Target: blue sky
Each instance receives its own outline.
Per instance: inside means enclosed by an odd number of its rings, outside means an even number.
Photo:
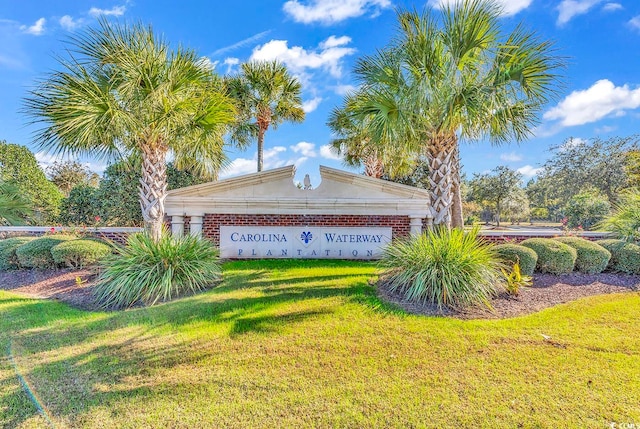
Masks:
[[[267,133],[265,144],[265,169],[294,163],[297,167],[297,181],[308,172],[315,187],[319,181],[318,164],[341,168],[341,162],[326,147],[332,136],[325,124],[331,109],[340,104],[343,94],[353,87],[352,66],[357,58],[383,47],[394,35],[396,7],[422,8],[431,2],[436,8],[439,1],[379,0],[238,0],[234,2],[191,0],[179,2],[164,0],[100,0],[92,1],[0,0],[0,139],[29,146],[44,166],[53,159],[32,144],[32,129],[19,111],[22,99],[35,79],[56,68],[55,55],[64,55],[64,41],[74,32],[95,24],[100,14],[115,20],[151,24],[171,42],[186,45],[211,61],[218,73],[233,73],[241,62],[251,59],[281,59],[303,82],[303,97],[307,118],[303,124],[284,125]],[[464,172],[469,175],[503,165],[518,169],[529,179],[549,155],[548,149],[570,137],[583,139],[637,134],[640,114],[640,2],[635,0],[500,0],[505,5],[503,23],[506,31],[521,21],[545,38],[554,40],[561,55],[568,57],[565,87],[559,99],[545,107],[534,137],[522,143],[492,147],[486,142],[464,142],[461,153]],[[228,152],[233,161],[223,177],[256,171],[254,147],[244,152]],[[93,170],[104,170],[104,161],[87,160]]]

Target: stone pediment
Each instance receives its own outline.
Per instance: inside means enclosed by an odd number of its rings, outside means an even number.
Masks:
[[[169,191],[165,203],[167,215],[179,215],[193,213],[248,213],[271,214],[328,214],[332,213],[373,214],[412,214],[426,216],[429,212],[429,191],[388,181],[369,177],[323,166],[320,166],[321,183],[314,189],[306,190],[297,188],[293,182],[295,171],[294,165],[275,169]]]

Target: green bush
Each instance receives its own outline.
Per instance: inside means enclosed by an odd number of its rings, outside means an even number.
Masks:
[[[120,308],[129,307],[139,302],[152,306],[159,301],[166,301],[188,292],[195,292],[203,289],[218,280],[221,275],[217,249],[207,240],[193,236],[173,237],[165,231],[160,240],[156,243],[146,234],[136,234],[129,237],[126,246],[116,249],[116,254],[107,257],[101,262],[102,271],[95,290],[95,297],[98,304],[105,308]]]
[[[391,291],[400,291],[407,300],[433,303],[439,306],[459,307],[481,303],[489,305],[489,299],[501,290],[502,277],[500,269],[502,266],[492,246],[478,239],[478,228],[467,233],[459,229],[437,228],[419,236],[395,241],[385,248],[379,265],[384,268]]]
[[[565,274],[573,271],[577,257],[577,251],[568,245],[553,239],[543,238],[530,238],[520,243],[521,245],[534,250],[538,257],[536,267],[539,272],[555,274]]]
[[[581,272],[591,274],[600,273],[606,269],[612,254],[608,250],[594,242],[578,237],[558,237],[556,240],[568,245],[575,249],[577,253],[576,265],[576,269]]]
[[[56,264],[74,268],[79,268],[94,264],[112,253],[112,247],[101,241],[89,239],[80,239],[63,242],[56,245],[51,249],[51,254]]]
[[[616,237],[628,242],[640,242],[640,190],[636,189],[628,189],[620,194],[619,201],[614,208],[614,213],[603,220],[598,226],[599,227],[613,233]]]
[[[567,226],[570,228],[576,228],[581,227],[586,230],[591,228],[609,214],[611,208],[608,199],[604,196],[600,195],[596,190],[582,192],[574,196],[570,199],[565,207],[565,214],[567,218]]]
[[[510,266],[512,266],[517,262],[519,262],[521,273],[526,276],[531,276],[535,269],[538,257],[535,251],[530,248],[521,245],[513,244],[499,244],[494,247],[495,251],[502,260]]]
[[[640,274],[640,246],[632,243],[626,243],[624,240],[610,239],[600,240],[597,243],[608,250],[611,254],[611,258],[608,267],[613,270],[633,274]]]
[[[37,238],[22,245],[16,249],[16,253],[20,266],[30,268],[51,268],[55,266],[55,262],[51,253],[51,249],[56,245],[63,242],[76,239],[77,237],[68,235],[58,234],[53,235],[49,235]]]
[[[20,266],[16,253],[16,249],[22,245],[34,239],[34,237],[15,237],[1,240],[0,241],[0,270],[18,269]]]

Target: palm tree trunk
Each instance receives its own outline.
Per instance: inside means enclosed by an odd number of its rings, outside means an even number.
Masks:
[[[384,168],[382,163],[378,157],[374,154],[370,154],[365,157],[363,161],[365,169],[365,175],[370,177],[379,178],[384,174]]]
[[[142,176],[140,180],[139,194],[145,230],[148,232],[154,241],[158,241],[162,234],[164,215],[164,201],[166,197],[167,186],[166,159],[167,149],[165,145],[161,144],[150,147],[146,145],[142,145],[141,149],[142,159]]]
[[[455,150],[457,145],[455,136],[438,135],[429,142],[428,149],[429,171],[429,178],[431,189],[431,207],[434,225],[442,225],[447,227],[451,227],[451,212],[453,183],[452,176],[454,170]]]
[[[263,170],[263,160],[264,144],[264,140],[265,130],[261,129],[259,131],[258,138],[257,159],[257,171],[259,172]]]
[[[464,224],[462,204],[461,185],[461,179],[460,174],[461,170],[459,145],[456,143],[454,166],[454,169],[452,177],[453,184],[452,189],[452,198],[453,198],[451,210],[451,223],[453,228],[463,228]]]

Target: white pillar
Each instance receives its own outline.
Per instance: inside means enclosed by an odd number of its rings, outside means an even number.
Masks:
[[[424,216],[419,216],[411,215],[413,216],[409,216],[410,220],[410,233],[412,236],[416,236],[422,234],[422,229]]]
[[[174,215],[172,216],[171,217],[171,227],[172,235],[178,237],[183,235],[184,233],[184,217],[180,215]]]
[[[203,216],[204,215],[201,214],[197,215],[190,215],[190,223],[189,221],[190,229],[190,235],[200,237],[202,236],[203,222]]]

